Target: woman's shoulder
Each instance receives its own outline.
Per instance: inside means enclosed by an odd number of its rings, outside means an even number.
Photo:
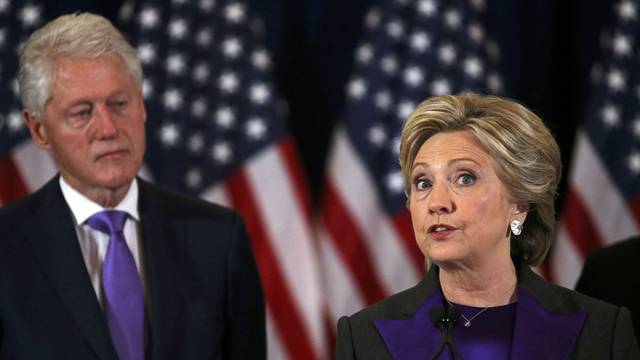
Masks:
[[[433,294],[438,289],[437,282],[437,277],[426,275],[417,285],[392,295],[364,308],[348,317],[353,321],[364,321],[369,322],[375,320],[396,319],[407,315],[411,315],[416,312],[418,308],[424,304],[426,298]]]
[[[566,312],[579,311],[587,313],[592,313],[607,314],[610,316],[615,316],[621,308],[606,302],[581,293],[546,281],[530,270],[526,271],[520,270],[521,286],[537,299],[544,307],[553,312]]]

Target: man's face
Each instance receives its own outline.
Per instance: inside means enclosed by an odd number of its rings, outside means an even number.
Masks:
[[[141,90],[123,64],[115,56],[103,56],[93,59],[84,59],[62,58],[57,61],[57,70],[53,79],[50,99],[46,103],[41,116],[34,120],[29,111],[25,111],[25,116],[33,138],[42,148],[50,149],[58,164],[62,177],[75,189],[86,195],[96,191],[126,189],[137,174],[143,159],[145,144],[145,132],[144,125],[146,117]]]

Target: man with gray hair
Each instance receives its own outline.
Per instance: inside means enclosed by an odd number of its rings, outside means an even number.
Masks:
[[[248,236],[240,216],[232,210],[163,189],[136,177],[142,163],[145,149],[145,108],[143,103],[141,66],[134,49],[108,20],[94,14],[81,13],[59,17],[33,33],[22,50],[18,77],[24,117],[34,141],[54,157],[60,173],[31,196],[0,210],[0,227],[4,230],[0,242],[0,359],[260,359],[265,357],[265,320],[262,289]]]

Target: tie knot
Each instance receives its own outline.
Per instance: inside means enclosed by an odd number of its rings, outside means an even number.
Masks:
[[[111,234],[122,232],[124,227],[124,224],[128,216],[126,212],[115,210],[107,210],[96,213],[87,219],[87,224],[94,229],[104,233]]]

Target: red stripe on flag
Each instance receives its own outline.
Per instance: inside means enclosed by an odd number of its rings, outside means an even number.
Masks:
[[[323,327],[324,325],[326,343],[328,344],[327,353],[327,359],[333,359],[336,352],[336,331],[337,325],[332,319],[327,308],[323,309]]]
[[[312,346],[302,322],[302,318],[285,282],[283,273],[273,250],[260,214],[261,212],[254,201],[253,190],[249,185],[246,175],[242,169],[229,176],[226,182],[230,195],[233,207],[241,213],[246,224],[252,243],[265,293],[266,302],[273,315],[274,322],[286,349],[291,359],[314,359],[315,357]]]
[[[629,204],[629,209],[630,207],[632,215],[639,227],[640,225],[640,194],[639,194],[634,198],[633,198]]]
[[[572,242],[580,252],[580,255],[585,258],[594,251],[602,247],[603,242],[600,238],[592,220],[591,216],[580,195],[573,186],[569,186],[566,196],[564,212],[566,226]]]
[[[0,181],[0,203],[5,205],[15,201],[27,195],[29,192],[27,187],[11,156],[6,156],[0,157]]]
[[[360,291],[369,305],[383,298],[385,294],[380,281],[376,275],[376,271],[372,264],[371,257],[363,236],[356,225],[330,181],[325,185],[325,198],[323,206],[323,220],[328,233],[339,255],[350,270],[357,283]]]
[[[408,210],[402,210],[393,217],[393,223],[396,230],[400,235],[401,241],[407,251],[410,255],[416,271],[420,278],[425,274],[426,270],[425,258],[416,243],[410,214]]]
[[[287,172],[292,182],[294,191],[298,199],[300,206],[304,212],[304,218],[309,221],[307,228],[312,229],[310,222],[311,217],[310,206],[310,200],[308,194],[308,188],[306,187],[306,183],[302,176],[303,172],[300,166],[300,162],[290,136],[281,141],[278,147],[279,153],[283,159],[288,171]]]

